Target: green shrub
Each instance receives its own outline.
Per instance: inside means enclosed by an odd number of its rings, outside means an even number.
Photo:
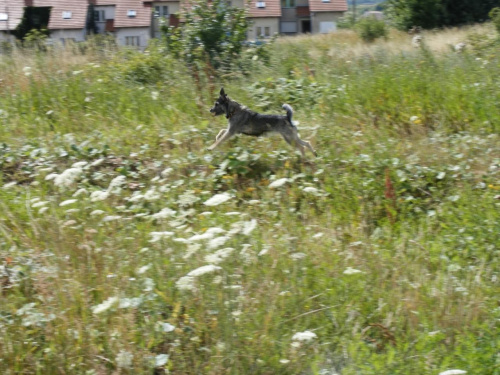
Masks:
[[[356,29],[360,36],[365,42],[370,43],[379,38],[387,36],[387,26],[384,21],[378,20],[373,17],[367,17],[358,22],[356,26]]]
[[[498,32],[500,33],[500,9],[499,7],[495,7],[497,8],[494,8],[490,11],[489,16]]]

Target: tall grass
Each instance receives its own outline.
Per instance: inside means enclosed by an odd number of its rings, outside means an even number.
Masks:
[[[250,57],[250,73],[235,72],[218,81],[233,98],[255,110],[278,112],[283,101],[293,104],[302,138],[311,140],[321,157],[304,161],[279,138],[235,138],[211,154],[204,151],[226,121],[210,117],[208,110],[214,99],[209,77],[193,77],[183,64],[167,57],[160,46],[142,54],[110,48],[28,54],[25,50],[1,57],[0,130],[1,209],[0,218],[0,372],[7,374],[105,374],[110,373],[247,374],[435,374],[456,368],[471,374],[499,374],[498,281],[500,158],[498,131],[500,68],[498,50],[471,47],[461,54],[429,44],[421,50],[411,49],[408,35],[396,34],[369,47],[360,46],[354,34],[341,33],[330,36],[312,36],[278,40],[273,46],[269,65]],[[473,33],[489,38],[490,28],[459,30],[465,38]],[[428,35],[447,45],[447,32]]]

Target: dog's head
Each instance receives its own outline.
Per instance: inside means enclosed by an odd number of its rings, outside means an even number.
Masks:
[[[210,109],[210,113],[213,113],[214,116],[219,116],[217,115],[226,114],[227,116],[228,110],[229,100],[226,95],[223,88],[221,88],[219,97],[212,108]]]

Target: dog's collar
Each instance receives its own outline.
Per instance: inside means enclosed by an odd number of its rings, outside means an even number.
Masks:
[[[236,110],[236,109],[234,110],[230,113],[226,114],[226,118],[228,119],[232,119],[230,118],[235,114]]]

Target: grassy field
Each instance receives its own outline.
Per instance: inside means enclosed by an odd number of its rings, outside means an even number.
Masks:
[[[216,81],[203,74],[194,79],[184,64],[166,56],[161,45],[143,54],[103,46],[42,52],[17,50],[0,58],[0,373],[5,374],[375,374],[437,374],[454,369],[473,374],[500,374],[500,135],[500,51],[492,28],[485,26],[424,34],[424,48],[413,49],[410,36],[393,32],[388,40],[366,46],[352,33],[279,39],[272,47],[268,64],[246,50],[241,69],[225,72]],[[208,112],[222,84],[231,98],[261,112],[280,113],[282,103],[292,104],[302,138],[310,140],[320,155],[303,160],[281,138],[236,137],[211,153],[205,151],[226,121]],[[469,42],[464,53],[454,53],[452,47],[457,41]]]

